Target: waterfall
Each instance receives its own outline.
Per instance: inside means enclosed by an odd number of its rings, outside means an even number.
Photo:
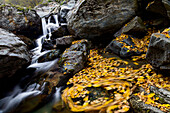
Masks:
[[[46,36],[47,35],[46,22],[45,18],[43,18],[41,19],[42,23],[43,35]]]
[[[50,52],[51,52],[51,50],[47,50],[42,52],[42,46],[45,40],[51,40],[52,32],[53,30],[57,30],[60,27],[64,25],[67,25],[67,23],[63,23],[59,22],[58,17],[59,14],[63,19],[64,18],[68,11],[73,8],[75,4],[75,0],[71,0],[66,4],[62,5],[61,8],[60,13],[58,14],[54,14],[48,17],[44,17],[41,19],[42,23],[42,29],[43,33],[41,37],[38,38],[35,42],[37,47],[31,50],[31,51],[33,55],[31,65],[26,68],[28,69],[32,68],[36,69],[34,73],[35,74],[30,76],[34,76],[40,74],[40,75],[44,73],[52,68],[57,64],[58,60],[59,59],[54,59],[56,60],[40,63],[38,63],[38,59],[42,56]],[[7,112],[9,112],[15,109],[22,101],[31,96],[33,96],[40,95],[42,92],[38,90],[38,88],[33,87],[35,86],[39,87],[38,86],[36,83],[27,87],[27,90],[22,89],[19,84],[17,85],[16,86],[7,96],[2,99],[0,99],[0,113]],[[57,102],[60,100],[61,96],[60,92],[61,90],[61,86],[60,88],[56,88],[56,92],[54,95],[55,102]],[[54,19],[54,22],[51,20]],[[66,10],[66,12],[63,11]]]

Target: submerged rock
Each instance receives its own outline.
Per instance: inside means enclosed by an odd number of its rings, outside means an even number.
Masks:
[[[149,45],[148,50],[146,55],[146,59],[152,66],[161,70],[163,70],[167,72],[170,72],[170,39],[169,39],[163,34],[157,33],[153,33],[155,34],[152,34]]]
[[[24,65],[25,65],[30,62],[31,57],[29,53],[26,45],[22,40],[12,33],[9,33],[9,32],[5,30],[0,28],[0,78],[7,77],[5,78],[13,76],[16,72],[18,70]]]
[[[130,0],[126,1],[122,0],[117,1],[113,0],[79,0],[73,9],[69,12],[68,13],[67,19],[68,23],[68,29],[70,32],[70,33],[75,35],[76,36],[84,38],[89,38],[89,39],[103,36],[112,34],[118,30],[122,27],[124,23],[131,19],[135,14],[135,10],[137,9],[137,1],[135,0]]]
[[[41,33],[42,35],[41,26],[41,20],[39,16],[37,14],[35,10],[31,10],[26,8],[22,8],[14,6],[8,5],[1,5],[0,8],[0,27],[13,32],[14,33],[27,36],[27,37],[32,38],[37,38]]]

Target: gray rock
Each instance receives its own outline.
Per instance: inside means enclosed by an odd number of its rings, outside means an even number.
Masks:
[[[134,51],[129,49],[125,47],[123,47],[125,43],[126,44],[129,46],[131,46],[131,48],[135,48],[134,43],[132,41],[132,37],[129,36],[128,38],[123,40],[123,41],[112,40],[110,44],[107,46],[105,50],[111,52],[112,52],[120,56],[121,57],[130,57],[134,55],[138,55],[142,53],[138,51]]]
[[[149,113],[147,112],[152,113],[164,113],[164,112],[157,108],[150,105],[144,103],[144,102],[138,100],[140,99],[136,96],[132,95],[130,99],[129,98],[130,105],[133,110],[134,113]]]
[[[7,31],[0,28],[0,78],[7,77],[9,77],[15,74],[15,72],[21,68],[21,67],[29,62],[30,62],[30,55],[27,49],[27,48],[26,44],[22,41],[17,36],[12,33],[7,32]]]
[[[130,0],[126,1],[122,0],[79,0],[76,4],[73,10],[69,11],[67,17],[68,25],[68,29],[72,35],[73,34],[81,38],[92,38],[99,37],[103,36],[107,34],[108,35],[112,34],[121,28],[125,22],[126,23],[129,20],[135,15],[135,11],[137,8],[137,1],[135,0]]]
[[[151,37],[148,49],[146,56],[146,60],[154,67],[162,70],[169,71],[170,71],[170,39],[166,38],[165,35],[158,33],[153,33]]]
[[[60,5],[58,3],[54,2],[49,2],[51,3],[45,2],[47,3],[43,2],[45,3],[40,4],[34,8],[39,16],[42,17],[46,16],[50,14],[51,14],[51,13],[54,9],[56,13],[58,13],[60,6],[59,8]]]
[[[150,91],[154,92],[160,99],[159,98],[159,102],[161,99],[161,104],[163,102],[169,104],[170,104],[170,91],[167,90],[162,88],[158,88],[154,86],[150,86]]]
[[[137,16],[135,18],[130,21],[127,25],[128,26],[124,26],[122,30],[122,33],[135,36],[144,35],[145,35],[146,31],[146,27],[145,27],[143,22],[141,18]]]
[[[63,65],[62,68],[62,72],[65,72],[69,74],[74,74],[84,68],[84,66],[88,58],[89,51],[88,42],[87,40],[81,40],[81,42],[76,43],[72,45],[71,46],[70,48],[66,49],[61,58],[61,61]]]
[[[41,20],[39,16],[37,14],[35,10],[30,10],[26,8],[24,8],[8,5],[1,5],[0,8],[0,27],[13,32],[14,33],[27,36],[27,37],[32,38],[37,38],[41,33],[42,35],[41,26]]]
[[[57,38],[56,41],[56,46],[66,46],[71,45],[73,40],[74,40],[73,36],[63,36],[65,37]]]
[[[52,50],[48,52],[39,58],[38,57],[38,61],[39,63],[44,62],[51,61],[60,57],[60,51],[58,50]]]
[[[52,38],[54,39],[68,35],[69,35],[69,33],[66,25],[62,26],[58,27],[60,28],[54,30],[53,32],[52,30]]]

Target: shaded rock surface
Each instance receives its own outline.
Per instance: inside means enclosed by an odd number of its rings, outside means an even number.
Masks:
[[[130,50],[130,48],[126,48],[128,47],[124,46],[125,44],[132,47],[133,48],[135,48],[135,44],[133,43],[132,38],[131,36],[128,36],[128,38],[123,40],[124,41],[120,41],[114,40],[106,47],[106,51],[109,51],[114,53],[120,56],[121,57],[130,57],[134,55],[138,55],[142,53],[141,52],[137,51]]]
[[[152,66],[161,70],[166,70],[164,71],[170,72],[170,39],[166,38],[164,34],[157,33],[153,33],[155,34],[152,34],[149,45],[148,50],[146,55],[146,59]]]
[[[61,63],[64,64],[60,67],[62,68],[62,72],[66,72],[68,74],[74,74],[84,68],[86,62],[88,58],[89,50],[89,45],[87,40],[82,40],[70,46],[70,48],[66,49],[62,55],[61,58]]]
[[[121,34],[125,34],[132,35],[138,37],[145,35],[147,31],[146,27],[145,27],[143,22],[141,18],[137,16],[136,17],[132,19],[129,23],[125,24],[125,26],[124,26],[118,31],[114,34],[114,37],[117,37],[121,35]]]
[[[30,62],[31,57],[27,49],[27,47],[25,43],[19,38],[15,35],[13,33],[9,33],[9,32],[5,30],[0,28],[0,66],[0,78],[5,77],[9,77],[11,76],[24,65]]]
[[[169,18],[170,20],[170,1],[168,0],[162,0],[162,4],[163,3],[167,13],[167,15]]]
[[[48,52],[42,56],[38,59],[38,62],[44,62],[51,61],[60,57],[60,50],[52,50]]]
[[[127,25],[123,27],[122,32],[123,33],[135,36],[144,35],[145,35],[146,31],[146,27],[145,27],[143,22],[141,18],[137,16],[135,18],[130,21]]]
[[[159,14],[165,17],[168,17],[170,20],[170,4],[169,0],[155,0],[151,2],[150,2],[146,8],[147,11]]]
[[[41,26],[41,20],[39,16],[37,14],[35,10],[31,10],[26,8],[24,8],[8,5],[1,5],[0,8],[0,27],[13,32],[14,33],[24,35],[30,38],[37,38],[41,33],[42,35]]]
[[[56,45],[58,48],[62,46],[66,46],[66,47],[71,45],[74,39],[74,37],[72,36],[63,36],[65,37],[58,38],[54,41],[56,41]]]
[[[130,0],[126,1],[122,0],[117,1],[113,0],[104,0],[106,1],[100,0],[79,0],[73,9],[69,12],[68,13],[67,18],[68,24],[68,28],[71,34],[73,34],[81,38],[92,38],[99,37],[103,36],[107,34],[108,35],[112,34],[118,30],[122,27],[124,23],[131,19],[135,14],[135,10],[137,9],[137,5],[136,0]]]
[[[69,35],[69,33],[66,25],[62,25],[64,26],[61,26],[57,29],[52,32],[52,37],[50,37],[54,39],[57,38],[62,37],[68,35]]]

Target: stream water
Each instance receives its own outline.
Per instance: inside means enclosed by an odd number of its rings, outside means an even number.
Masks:
[[[52,31],[56,30],[63,25],[65,25],[68,23],[64,22],[60,22],[59,19],[59,15],[60,15],[61,18],[65,18],[66,15],[69,10],[72,9],[75,4],[75,0],[70,0],[67,4],[63,4],[61,7],[59,14],[54,14],[53,14],[47,18],[48,17],[43,17],[42,20],[43,35],[39,38],[36,41],[36,45],[37,47],[30,51],[34,54],[33,55],[31,65],[27,67],[28,71],[30,69],[34,69],[33,75],[28,75],[36,77],[34,76],[40,75],[48,71],[49,70],[57,63],[58,59],[54,59],[56,60],[46,62],[38,63],[38,58],[51,51],[52,50],[47,50],[42,52],[42,44],[43,44],[45,40],[51,40],[52,32]],[[38,90],[39,84],[38,84],[35,83],[28,86],[22,87],[21,86],[19,82],[18,85],[15,86],[12,91],[9,92],[5,97],[0,100],[0,113],[4,113],[11,112],[15,111],[15,110],[18,106],[20,104],[29,97],[34,97],[42,94],[42,90]],[[61,87],[57,88],[56,87],[56,92],[54,93],[52,101],[45,106],[34,112],[37,113],[51,113],[52,107],[53,104],[59,102],[60,100],[60,95]],[[20,81],[21,83],[23,79],[24,80],[28,78],[24,78]]]

